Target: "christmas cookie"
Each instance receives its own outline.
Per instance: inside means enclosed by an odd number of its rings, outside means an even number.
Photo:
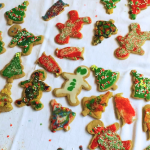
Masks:
[[[94,120],[87,125],[87,129],[88,133],[92,134],[93,136],[93,137],[88,147],[90,150],[94,150],[99,147],[100,149],[105,150],[131,150],[132,146],[132,141],[130,140],[126,141],[122,141],[119,135],[116,133],[119,128],[119,124],[117,123],[115,123],[106,127],[104,127],[104,125],[102,121],[98,120]]]
[[[40,100],[42,96],[42,92],[44,91],[49,92],[51,89],[51,87],[47,85],[47,84],[43,82],[47,77],[47,75],[45,71],[43,70],[37,70],[33,72],[30,79],[22,82],[21,81],[20,86],[24,88],[23,93],[23,97],[20,99],[15,101],[15,104],[19,107],[26,106],[24,105],[31,106],[35,110],[41,110],[44,106]]]
[[[118,93],[120,94],[116,94],[114,98],[115,103],[115,107],[116,113],[118,119],[121,119],[122,123],[122,127],[125,123],[130,124],[135,120],[135,115],[136,117],[135,111],[130,102],[128,98],[126,98],[122,97],[122,93]]]
[[[29,3],[28,1],[24,1],[22,4],[17,7],[14,8],[10,10],[5,13],[7,21],[8,26],[9,25],[13,25],[11,24],[16,23],[20,24],[24,22],[25,14],[26,9],[27,11],[27,5],[28,7]]]
[[[100,119],[102,114],[103,111],[104,113],[105,109],[105,108],[108,104],[109,99],[113,96],[113,93],[108,91],[107,93],[97,96],[85,97],[83,98],[82,103],[83,108],[82,115],[84,116],[89,115],[93,117],[93,118]]]
[[[58,102],[54,99],[52,100],[51,101],[52,112],[51,121],[51,125],[50,127],[52,132],[56,132],[58,130],[62,130],[62,129],[66,131],[70,130],[70,126],[69,125],[74,119],[76,115],[77,114],[68,108],[64,107],[61,107],[63,106],[59,103],[56,103]]]
[[[2,40],[2,35],[1,37],[2,33],[0,30],[0,54],[3,54],[6,50],[4,47],[5,44]]]
[[[84,59],[83,55],[84,51],[84,48],[74,47],[66,47],[62,49],[57,49],[55,50],[56,54],[57,57],[61,59],[64,58],[66,58],[74,60],[79,60],[79,58]]]
[[[69,4],[64,3],[63,0],[59,0],[51,6],[46,13],[45,16],[41,17],[46,21],[48,21],[58,15],[62,12],[63,12],[65,7],[69,6]]]
[[[129,0],[129,4],[131,8],[130,10],[131,18],[131,19],[135,20],[136,19],[136,15],[140,13],[141,11],[142,10],[148,8],[146,7],[150,5],[150,0]]]
[[[79,32],[81,29],[84,23],[85,24],[90,24],[92,22],[90,17],[87,17],[79,18],[79,15],[77,11],[75,10],[73,10],[68,13],[69,15],[69,20],[67,20],[65,24],[59,23],[56,24],[57,28],[60,30],[60,34],[59,34],[55,37],[55,41],[59,44],[65,44],[69,43],[69,41],[70,37],[77,38],[82,38],[82,34]]]
[[[6,5],[4,3],[0,3],[0,9],[1,9]]]
[[[93,71],[95,76],[96,76],[96,82],[98,85],[98,91],[106,91],[111,89],[115,90],[119,87],[116,85],[116,83],[118,80],[120,75],[119,72],[113,72],[110,70],[106,70],[102,68],[98,68],[96,65],[92,65],[94,66],[91,66],[91,70]]]
[[[42,55],[36,62],[37,63],[43,67],[49,72],[56,74],[56,76],[59,76],[62,72],[61,68],[60,67],[53,57],[51,55],[47,56],[44,51]]]
[[[132,70],[131,73],[131,74],[133,78],[132,94],[130,95],[134,98],[139,99],[146,99],[144,100],[149,101],[150,99],[150,79],[148,78],[146,78],[142,75],[144,74],[137,73],[137,72],[136,70]]]
[[[11,97],[10,98],[11,93],[11,89],[12,85],[9,83],[5,85],[7,86],[3,87],[5,88],[1,90],[0,95],[0,112],[8,112],[12,110],[13,108],[11,104],[13,101]]]
[[[31,52],[34,45],[42,44],[44,39],[44,36],[40,35],[41,36],[35,36],[31,33],[26,30],[25,28],[23,29],[22,30],[20,25],[14,25],[8,30],[8,34],[13,37],[13,38],[10,43],[9,46],[10,48],[11,46],[11,48],[16,46],[17,45],[23,49],[22,55],[29,55]]]
[[[2,72],[0,72],[4,78],[6,78],[9,83],[12,83],[14,78],[15,79],[21,78],[25,76],[25,73],[23,71],[24,68],[21,63],[22,62],[21,59],[21,53],[16,53],[14,57],[10,62],[11,63],[9,63],[5,66],[3,70],[0,71]]]
[[[115,51],[115,56],[119,59],[125,59],[129,57],[130,53],[132,53],[140,55],[144,55],[145,52],[144,51],[141,47],[145,42],[146,40],[150,40],[150,32],[141,32],[141,30],[140,25],[136,23],[132,23],[131,26],[131,30],[125,37],[119,36],[118,35],[117,39],[121,45],[121,47],[120,47],[116,50]]]
[[[91,87],[85,79],[85,78],[89,77],[90,73],[90,71],[88,67],[84,66],[79,66],[75,71],[75,73],[68,73],[64,72],[61,74],[64,79],[66,80],[63,84],[61,88],[57,88],[53,91],[55,96],[58,97],[62,97],[66,96],[69,104],[72,106],[76,106],[80,103],[77,97],[80,93],[82,89],[82,88],[86,90],[91,90]]]
[[[112,14],[113,13],[113,9],[116,8],[116,3],[120,2],[120,0],[101,0],[101,1],[105,6],[107,10],[107,11],[108,14]]]
[[[118,31],[115,25],[114,24],[114,20],[109,20],[111,21],[98,21],[96,22],[96,26],[94,30],[95,30],[95,34],[93,40],[93,45],[96,45],[102,42],[103,39],[104,41],[104,38],[108,38],[111,37],[112,34],[117,34],[117,30]]]
[[[150,150],[150,146],[149,146],[144,150]]]

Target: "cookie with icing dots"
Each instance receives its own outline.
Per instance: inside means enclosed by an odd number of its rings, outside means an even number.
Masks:
[[[146,40],[150,40],[150,31],[146,32],[141,32],[141,30],[140,25],[136,23],[132,23],[130,27],[131,27],[131,31],[124,37],[120,36],[117,37],[117,39],[119,42],[121,46],[117,49],[116,49],[114,53],[115,55],[118,59],[127,59],[129,57],[130,53],[141,55],[144,55],[145,52],[144,51],[141,47],[145,42]]]
[[[63,2],[63,0],[59,0],[51,6],[46,13],[44,17],[43,15],[42,18],[46,21],[48,21],[58,15],[64,11],[64,8],[69,6],[69,4]]]
[[[26,56],[27,55],[31,54],[33,46],[35,45],[42,44],[44,39],[44,36],[40,35],[41,36],[35,36],[31,33],[26,30],[25,28],[23,29],[22,30],[20,25],[13,25],[13,27],[12,25],[8,31],[8,34],[13,37],[13,38],[10,43],[9,46],[10,48],[11,46],[11,48],[16,46],[16,45],[22,48],[22,55]]]
[[[60,30],[60,34],[56,35],[55,40],[58,44],[65,44],[69,43],[70,37],[74,38],[78,38],[80,39],[82,38],[82,34],[79,32],[82,28],[83,24],[90,24],[92,22],[90,17],[85,17],[79,18],[79,15],[77,11],[75,10],[71,10],[73,11],[69,11],[68,16],[69,14],[69,20],[67,20],[65,24],[59,23],[56,24],[56,27]]]
[[[0,9],[1,9],[6,5],[4,3],[0,3]]]
[[[119,124],[117,123],[115,123],[106,127],[104,127],[104,125],[102,121],[98,120],[93,120],[87,125],[87,129],[88,133],[92,134],[93,136],[93,137],[88,147],[90,150],[94,150],[99,147],[101,149],[106,150],[131,150],[132,148],[132,141],[130,140],[126,141],[122,141],[120,136],[116,133],[119,128]]]
[[[55,132],[59,130],[69,131],[70,130],[70,126],[69,125],[74,119],[76,115],[76,113],[74,112],[72,112],[72,110],[68,108],[64,107],[61,107],[63,106],[59,103],[57,103],[57,102],[54,98],[53,101],[52,99],[50,103],[51,105],[52,110],[51,123],[50,128],[52,132]]]
[[[90,69],[88,67],[84,66],[79,66],[75,71],[75,73],[70,73],[64,72],[61,74],[64,79],[65,79],[65,81],[62,86],[61,88],[55,88],[53,91],[54,95],[57,97],[67,97],[68,102],[71,106],[75,106],[79,105],[80,102],[79,101],[77,96],[79,95],[82,89],[82,88],[86,90],[91,90],[91,87],[85,79],[85,78],[89,77],[90,73]]]
[[[2,40],[2,32],[0,30],[0,54],[3,54],[6,50],[4,47],[5,44]]]
[[[105,107],[108,106],[108,102],[109,100],[113,95],[113,93],[108,91],[107,93],[97,96],[85,97],[82,99],[82,104],[83,108],[82,115],[84,116],[89,115],[94,118],[96,119],[100,119],[102,114],[102,112],[106,111],[105,110]]]
[[[6,12],[5,15],[7,20],[7,24],[10,25],[12,25],[14,23],[20,24],[24,22],[24,19],[26,15],[25,12],[27,9],[28,4],[29,6],[29,2],[28,1],[24,1],[22,4],[17,7],[14,8]]]

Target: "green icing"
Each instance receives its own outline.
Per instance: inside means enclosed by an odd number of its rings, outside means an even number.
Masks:
[[[146,100],[150,100],[150,92],[149,94],[150,90],[150,79],[146,78],[144,78],[142,74],[138,73],[136,72],[138,71],[132,70],[131,72],[133,77],[135,78],[134,81],[134,85],[133,85],[135,89],[134,92],[134,97],[139,98],[146,98]]]
[[[77,68],[77,72],[81,74],[81,75],[85,75],[87,73],[87,69],[85,68],[81,69],[83,68],[79,67]]]
[[[149,145],[146,149],[146,150],[150,150],[150,146]]]
[[[111,9],[116,8],[116,5],[115,4],[121,0],[101,0],[105,5],[107,9]]]
[[[94,65],[90,68],[92,68],[92,70],[97,78],[97,83],[99,84],[99,88],[102,90],[104,90],[111,87],[116,83],[119,73],[117,72],[113,72],[109,70],[105,70],[102,68],[98,68],[98,67]]]
[[[134,21],[136,18],[136,14],[131,14],[131,17]]]
[[[0,41],[0,54],[3,50],[3,43],[4,42]]]
[[[23,21],[23,19],[25,16],[25,12],[24,11],[26,10],[28,3],[26,0],[25,2],[24,2],[20,5],[19,6],[12,9],[6,12],[6,16],[10,19],[14,21],[19,21],[17,22],[22,21]]]
[[[71,83],[69,84],[72,85],[67,88],[68,91],[73,91],[73,90],[75,87],[76,83],[76,79],[73,79]]]

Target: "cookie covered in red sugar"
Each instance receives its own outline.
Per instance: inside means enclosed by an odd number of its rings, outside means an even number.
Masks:
[[[75,10],[71,10],[73,11],[69,11],[68,16],[69,14],[69,19],[67,20],[65,24],[59,23],[56,24],[57,28],[60,30],[60,34],[59,34],[55,37],[55,41],[59,44],[65,44],[69,43],[70,37],[76,38],[80,38],[78,39],[82,38],[82,33],[78,32],[82,29],[83,24],[90,24],[92,21],[90,17],[84,17],[80,18],[78,12]]]
[[[122,123],[122,127],[125,123],[130,124],[136,119],[136,115],[135,111],[130,102],[128,98],[126,98],[122,97],[122,93],[118,93],[120,94],[116,94],[114,98],[115,103],[115,107],[116,113],[118,119],[121,119]]]

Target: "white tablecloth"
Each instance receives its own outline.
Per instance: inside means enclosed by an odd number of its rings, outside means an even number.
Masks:
[[[119,45],[115,38],[119,35],[125,36],[129,31],[129,25],[134,22],[140,23],[142,31],[150,31],[150,7],[140,13],[135,21],[131,20],[128,13],[129,9],[127,0],[123,0],[117,4],[117,7],[111,15],[106,14],[106,11],[103,4],[100,3],[100,0],[63,0],[71,6],[65,8],[65,11],[58,16],[47,22],[43,21],[41,18],[49,8],[57,0],[29,0],[29,5],[27,9],[25,21],[21,26],[35,35],[44,35],[45,37],[43,44],[35,46],[29,56],[22,56],[22,59],[24,67],[25,77],[15,80],[12,85],[12,100],[20,99],[23,89],[19,86],[19,82],[29,79],[32,72],[36,69],[42,68],[34,63],[45,50],[47,55],[52,55],[59,64],[64,72],[69,72],[73,73],[76,68],[81,65],[85,65],[89,67],[94,64],[100,67],[120,72],[120,78],[117,83],[118,89],[112,93],[115,94],[123,92],[123,96],[129,98],[136,111],[137,116],[137,120],[130,125],[126,125],[117,132],[121,136],[122,140],[133,140],[133,150],[142,150],[147,147],[150,143],[146,138],[146,134],[142,129],[142,107],[150,102],[146,102],[143,100],[137,100],[130,97],[132,81],[130,74],[130,70],[134,69],[145,76],[150,78],[150,41],[147,41],[142,47],[145,51],[145,55],[142,56],[131,54],[127,60],[120,60],[114,57],[114,50],[119,47]],[[74,107],[69,106],[65,97],[59,98],[54,97],[51,92],[44,92],[41,100],[45,107],[40,111],[35,111],[30,107],[17,108],[12,102],[14,109],[10,112],[0,114],[0,149],[7,150],[55,150],[59,147],[61,147],[65,150],[78,150],[80,145],[82,145],[84,150],[87,150],[87,147],[93,135],[88,134],[86,130],[86,125],[94,119],[89,116],[83,117],[81,114],[82,109],[81,105]],[[92,23],[88,25],[84,25],[81,31],[83,35],[83,39],[77,39],[71,38],[69,44],[63,45],[59,45],[55,43],[54,38],[59,32],[55,25],[59,22],[64,24],[68,18],[67,13],[71,10],[77,10],[80,17],[88,16],[92,18]],[[71,131],[65,132],[62,130],[55,133],[52,133],[49,128],[50,124],[50,110],[49,103],[52,98],[56,98],[57,102],[61,103],[64,107],[68,107],[76,113],[76,118],[71,124]],[[5,12],[22,3],[24,0],[1,0],[0,2],[5,2],[5,7],[0,10],[0,31],[2,31],[3,40],[5,43],[5,47],[7,50],[4,54],[0,55],[0,71],[11,60],[16,52],[22,52],[20,47],[9,48],[8,45],[11,39],[7,32],[10,27],[6,22],[4,15]],[[92,46],[91,43],[94,33],[93,31],[95,22],[98,20],[109,20],[113,18],[118,29],[118,33],[103,41],[102,43],[96,46]],[[54,50],[57,48],[62,48],[68,46],[85,47],[84,60],[73,61],[65,59],[59,59],[54,54]],[[110,99],[105,111],[102,115],[101,119],[104,123],[107,126],[116,122],[120,122],[116,117],[114,112],[113,99]],[[80,101],[84,96],[89,97],[92,95],[97,95],[105,93],[103,92],[98,92],[96,83],[92,71],[90,77],[86,79],[93,88],[89,91],[82,90],[82,91],[78,97]],[[52,89],[61,87],[61,85],[64,81],[61,77],[55,78],[54,74],[48,73],[45,82],[50,85]],[[0,91],[5,86],[6,82],[4,78],[0,77]],[[6,138],[8,134],[10,138]]]

